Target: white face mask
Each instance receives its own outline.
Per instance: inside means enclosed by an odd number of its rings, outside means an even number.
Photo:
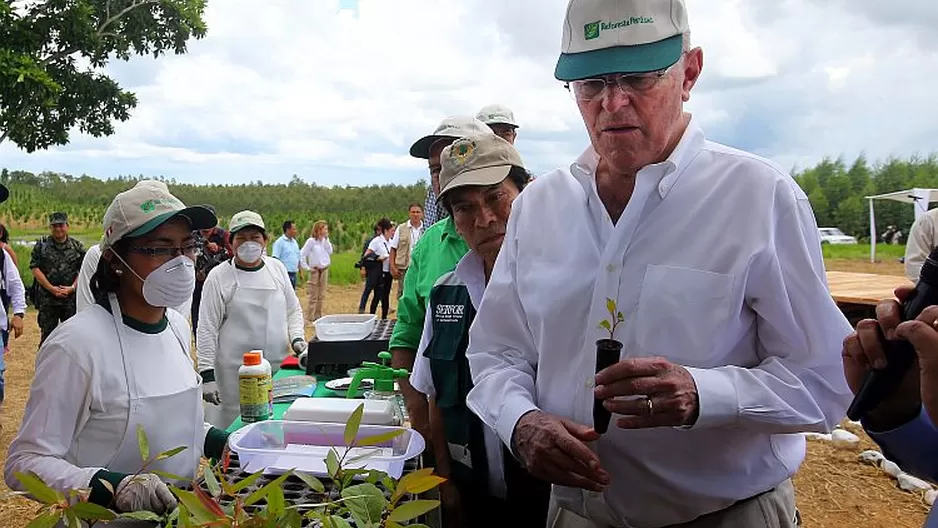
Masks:
[[[240,245],[237,250],[237,256],[244,264],[253,264],[261,259],[265,248],[260,243],[252,241],[247,241]]]
[[[144,279],[125,262],[125,266],[139,279],[143,282],[142,293],[145,301],[152,306],[159,307],[176,307],[181,305],[192,298],[195,286],[195,275],[194,262],[190,258],[183,255],[179,255],[155,269]]]

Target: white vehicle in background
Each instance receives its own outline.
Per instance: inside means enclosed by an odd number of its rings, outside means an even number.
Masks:
[[[822,244],[857,244],[858,242],[855,237],[846,235],[839,229],[835,227],[824,227],[818,228],[820,239]]]

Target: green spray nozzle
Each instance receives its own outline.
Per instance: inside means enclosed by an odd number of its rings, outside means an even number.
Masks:
[[[360,384],[363,379],[374,379],[374,390],[378,392],[394,392],[394,387],[395,379],[406,378],[410,375],[407,369],[394,369],[387,364],[390,360],[392,356],[389,352],[383,351],[378,354],[381,363],[363,362],[362,365],[355,374],[346,394],[346,398],[354,398],[358,391]]]

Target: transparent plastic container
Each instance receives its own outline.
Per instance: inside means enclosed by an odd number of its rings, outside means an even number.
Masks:
[[[325,460],[330,449],[335,448],[341,458],[346,449],[344,439],[345,424],[282,421],[272,420],[251,424],[233,433],[229,439],[229,447],[237,454],[245,472],[282,473],[292,469],[322,477],[328,476]],[[400,478],[406,461],[418,456],[424,451],[426,445],[423,437],[413,429],[389,426],[361,425],[355,441],[396,430],[403,430],[401,434],[392,440],[373,446],[355,448],[346,456],[347,460],[369,454],[356,462],[343,464],[347,468],[356,468],[380,470],[395,478]]]
[[[364,339],[374,331],[377,321],[376,314],[344,314],[342,315],[328,315],[320,318],[313,323],[316,333],[316,337],[321,341],[352,341]]]

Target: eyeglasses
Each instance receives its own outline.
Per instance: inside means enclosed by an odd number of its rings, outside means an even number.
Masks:
[[[198,257],[201,253],[201,245],[197,243],[191,243],[181,247],[168,247],[162,246],[158,247],[138,246],[133,246],[128,249],[133,252],[146,255],[152,258],[164,259],[173,258],[179,255],[184,255],[191,258]]]
[[[584,102],[589,101],[601,95],[607,86],[615,85],[624,93],[644,93],[656,86],[660,80],[670,72],[680,61],[680,59],[667,68],[652,72],[617,74],[601,78],[578,80],[569,82],[565,86],[573,95],[576,99]]]

